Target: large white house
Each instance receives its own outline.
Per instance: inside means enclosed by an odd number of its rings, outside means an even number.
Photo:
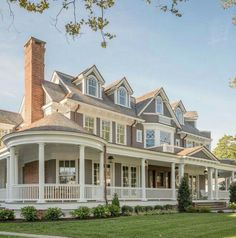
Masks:
[[[229,198],[228,189],[230,183],[234,178],[236,167],[232,164],[220,162],[211,152],[211,133],[207,131],[202,131],[197,128],[198,113],[194,111],[188,111],[182,101],[170,102],[163,88],[158,88],[139,97],[133,97],[133,90],[126,77],[105,86],[105,81],[97,67],[93,66],[74,76],[55,71],[50,81],[44,80],[44,62],[45,42],[39,40],[32,37],[24,46],[25,54],[25,94],[19,113],[0,110],[0,131],[1,135],[0,166],[0,199],[2,206],[10,208],[18,208],[28,203],[45,208],[52,205],[74,207],[85,203],[89,206],[109,200],[117,193],[121,201],[132,205],[141,204],[176,203],[176,198],[180,181],[183,176],[188,176],[193,199],[216,201]]]

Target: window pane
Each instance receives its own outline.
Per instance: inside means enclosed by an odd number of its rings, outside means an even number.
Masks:
[[[117,124],[117,143],[121,144],[125,144],[125,126],[120,124]]]
[[[135,167],[131,167],[131,187],[137,187],[137,168]]]
[[[128,174],[129,169],[128,166],[124,166],[122,167],[123,171],[123,187],[128,187],[129,185],[129,172]]]
[[[102,121],[102,138],[103,138],[108,141],[110,141],[111,126],[111,125],[110,121]]]
[[[122,105],[127,106],[127,92],[125,88],[120,88],[118,91],[118,104]]]
[[[153,130],[146,130],[146,147],[154,147],[155,145],[155,131]]]
[[[163,144],[169,144],[170,146],[171,142],[171,133],[163,131],[160,131],[160,142],[161,146]]]
[[[88,81],[88,94],[93,96],[97,96],[98,89],[97,80],[94,78],[90,78]]]
[[[65,160],[67,161],[59,161],[59,182],[65,184],[69,183],[73,183],[74,184],[76,180],[76,174],[75,161],[71,161]]]
[[[161,97],[157,97],[156,102],[156,112],[162,114],[163,114],[163,103]]]
[[[93,133],[94,133],[95,126],[95,122],[93,121],[95,121],[93,117],[86,116],[85,119],[85,128],[88,132]]]
[[[94,185],[99,185],[100,183],[100,179],[99,176],[100,178],[100,173],[99,168],[99,166],[100,168],[99,163],[94,163],[94,178],[93,179]]]

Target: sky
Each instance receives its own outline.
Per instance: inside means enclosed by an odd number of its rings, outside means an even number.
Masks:
[[[11,22],[7,5],[3,0],[0,5],[0,108],[18,112],[24,92],[23,44],[32,36],[47,42],[46,47],[45,70],[46,80],[49,80],[54,70],[58,70],[75,76],[91,65],[96,64],[107,84],[122,77],[126,76],[134,91],[134,96],[139,96],[158,87],[163,87],[171,101],[182,100],[187,110],[197,110],[199,117],[197,125],[199,129],[212,131],[213,148],[216,144],[218,139],[225,134],[236,135],[236,89],[229,88],[229,80],[236,76],[236,63],[235,59],[236,45],[236,26],[232,25],[231,19],[236,13],[235,9],[225,10],[220,6],[220,1],[212,0],[190,0],[180,6],[183,16],[179,18],[167,13],[163,13],[154,5],[149,6],[141,0],[119,0],[113,9],[106,14],[110,21],[109,31],[115,33],[117,37],[109,43],[106,49],[100,47],[100,35],[87,30],[83,30],[83,35],[77,40],[70,39],[58,31],[53,24],[53,20],[59,8],[59,3],[53,3],[57,5],[42,15],[29,14],[20,9],[13,7],[14,15],[14,26],[9,27]],[[67,15],[62,15],[58,26],[62,26],[67,19]]]

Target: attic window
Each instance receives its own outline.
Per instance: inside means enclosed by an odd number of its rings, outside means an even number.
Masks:
[[[120,87],[118,90],[117,95],[117,103],[120,105],[124,106],[128,106],[129,104],[128,99],[128,95],[127,91],[124,87]]]
[[[176,109],[175,113],[178,120],[181,125],[185,124],[184,123],[183,117],[183,113],[181,109],[179,107],[177,108]]]
[[[98,83],[96,78],[94,77],[92,77],[88,79],[87,82],[87,94],[95,97],[98,97]]]
[[[156,99],[156,113],[163,114],[163,102],[161,97],[159,95]]]

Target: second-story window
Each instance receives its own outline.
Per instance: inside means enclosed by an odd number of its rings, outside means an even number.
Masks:
[[[169,144],[170,146],[171,142],[171,133],[163,131],[160,131],[160,145],[167,144]]]
[[[101,137],[108,141],[111,141],[111,123],[110,121],[102,120],[101,125]]]
[[[136,141],[140,143],[142,143],[143,138],[142,137],[142,130],[137,129],[136,132]]]
[[[155,130],[146,130],[146,146],[147,148],[152,147],[156,146],[155,145]]]
[[[163,102],[161,97],[159,95],[156,99],[156,113],[163,114]]]
[[[92,77],[88,79],[87,82],[87,94],[91,95],[92,96],[98,97],[98,83],[96,78],[94,77]]]
[[[93,117],[85,116],[84,119],[84,128],[89,132],[95,134],[95,119]]]
[[[124,106],[128,106],[128,96],[127,91],[124,87],[120,87],[117,92],[117,103],[120,105]]]
[[[119,144],[125,144],[126,142],[125,137],[126,133],[125,129],[125,125],[119,124],[117,124],[116,133],[116,142]]]

